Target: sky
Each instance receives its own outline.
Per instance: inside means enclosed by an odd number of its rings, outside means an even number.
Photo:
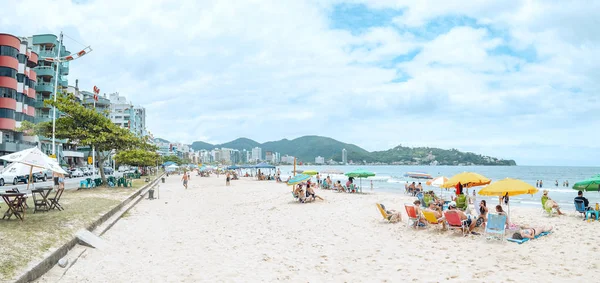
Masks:
[[[600,37],[597,28],[600,24],[600,1],[412,1],[390,0],[367,1],[315,0],[250,0],[246,1],[162,0],[58,0],[40,10],[39,1],[4,1],[0,13],[0,32],[25,36],[43,33],[66,33],[65,45],[73,52],[91,44],[93,52],[71,63],[68,80],[72,86],[77,78],[82,89],[89,90],[95,85],[104,93],[117,92],[147,109],[147,127],[155,137],[187,143],[199,140],[211,143],[222,143],[244,136],[260,142],[311,135],[327,136],[371,150],[385,150],[398,145],[454,148],[517,161],[518,165],[563,165],[600,166]]]

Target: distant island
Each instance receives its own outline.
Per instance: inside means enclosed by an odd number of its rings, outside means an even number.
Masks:
[[[445,149],[426,147],[406,147],[400,145],[388,150],[370,152],[356,145],[341,142],[331,138],[319,136],[304,136],[292,140],[284,139],[262,143],[246,138],[241,138],[222,144],[212,144],[200,141],[193,142],[190,147],[196,151],[205,150],[209,151],[216,148],[227,148],[241,150],[251,150],[256,147],[261,147],[263,155],[268,151],[296,157],[299,162],[308,163],[315,163],[315,157],[323,157],[325,162],[332,161],[338,163],[342,162],[342,150],[345,149],[347,154],[347,162],[351,164],[412,165],[491,165],[512,166],[516,165],[516,161],[497,158],[469,152],[462,152],[456,149]]]

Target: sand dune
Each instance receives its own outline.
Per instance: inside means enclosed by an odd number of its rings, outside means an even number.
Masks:
[[[303,204],[294,202],[289,187],[277,183],[244,179],[232,182],[231,187],[225,187],[225,178],[208,178],[192,177],[189,190],[184,190],[176,176],[171,176],[162,187],[159,200],[143,201],[103,236],[111,246],[106,250],[88,250],[59,282],[270,282],[275,281],[304,282],[461,282],[580,282],[593,280],[599,266],[593,260],[598,253],[596,236],[600,230],[600,222],[586,223],[571,210],[568,217],[544,217],[540,209],[512,208],[513,223],[536,225],[555,225],[554,234],[521,245],[505,242],[486,240],[484,236],[462,236],[458,233],[433,229],[416,231],[406,227],[406,221],[398,224],[384,223],[374,203],[384,203],[387,207],[404,211],[402,204],[414,200],[403,195],[377,193],[357,195],[317,190],[327,201]],[[64,270],[54,269],[38,281],[43,282],[56,282]]]

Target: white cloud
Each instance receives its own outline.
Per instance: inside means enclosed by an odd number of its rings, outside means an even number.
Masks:
[[[201,140],[218,143],[244,136],[263,141],[313,134],[328,136],[363,146],[369,150],[384,149],[400,144],[453,147],[516,159],[522,163],[544,163],[548,154],[557,162],[556,154],[578,156],[589,148],[595,148],[600,135],[588,129],[599,126],[595,114],[600,105],[596,95],[600,87],[597,79],[600,74],[600,37],[594,29],[598,24],[599,3],[583,1],[570,3],[522,1],[480,1],[460,3],[453,1],[349,1],[375,9],[397,9],[403,12],[388,25],[374,27],[359,33],[331,28],[330,12],[339,1],[146,1],[98,0],[80,4],[59,0],[29,21],[32,10],[40,10],[38,1],[12,1],[4,4],[0,22],[7,32],[23,35],[64,31],[70,36],[93,47],[93,52],[71,64],[70,83],[78,78],[84,89],[97,85],[105,92],[119,91],[131,100],[148,108],[148,127],[156,136],[187,142]],[[427,24],[445,17],[464,17],[474,19],[478,26],[457,26],[428,39],[411,31],[427,29]],[[532,50],[535,58],[490,52],[499,47],[507,47],[517,54]],[[533,144],[543,145],[536,155],[516,155]],[[393,63],[394,58],[417,52],[416,56]],[[68,47],[72,50],[82,47],[67,38]],[[576,159],[585,164],[599,164],[595,161]],[[572,138],[583,132],[587,133],[585,139]]]

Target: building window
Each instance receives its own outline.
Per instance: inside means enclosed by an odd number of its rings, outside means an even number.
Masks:
[[[0,108],[0,118],[6,118],[14,120],[15,118],[15,110],[11,109],[4,108]]]
[[[22,113],[20,112],[16,112],[14,113],[15,117],[15,120],[18,121],[22,121],[24,120],[24,116],[26,116]]]
[[[8,67],[4,67],[0,66],[0,76],[9,77],[16,79],[17,71],[17,70]]]
[[[0,87],[0,97],[16,99],[17,94],[16,90],[8,88],[2,87]]]
[[[26,76],[24,74],[18,73],[16,77],[17,78],[17,82],[21,83],[25,83],[26,80]]]
[[[23,102],[24,100],[25,95],[23,93],[17,92],[16,93],[16,101],[19,102]]]
[[[27,56],[24,54],[19,53],[18,55],[17,53],[17,58],[19,63],[24,64],[27,62]]]
[[[15,58],[17,58],[17,54],[19,54],[19,51],[15,48],[11,46],[0,46],[0,56],[9,56]]]

